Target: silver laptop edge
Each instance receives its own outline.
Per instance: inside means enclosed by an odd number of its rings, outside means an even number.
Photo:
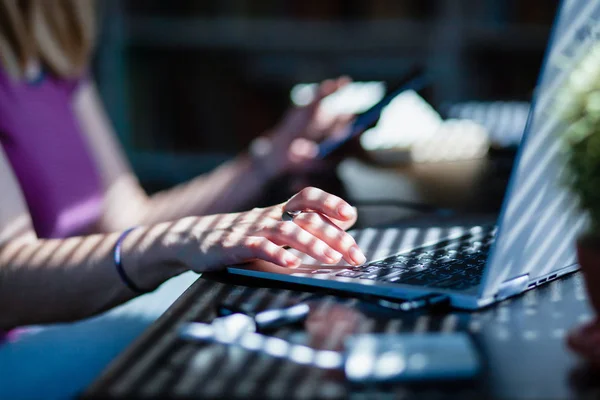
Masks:
[[[553,97],[576,60],[594,41],[594,35],[582,36],[581,32],[595,32],[596,26],[590,30],[590,24],[600,20],[600,2],[588,2],[584,0],[562,0],[554,22],[522,141],[515,162],[499,218],[496,239],[489,252],[481,284],[466,292],[434,289],[425,287],[334,276],[343,267],[304,266],[297,270],[290,270],[260,261],[248,265],[231,267],[227,270],[233,274],[365,294],[394,298],[411,299],[434,293],[448,294],[454,308],[477,309],[512,296],[576,270],[574,240],[587,221],[576,209],[576,201],[561,185],[557,177],[562,173],[557,132],[560,127],[559,121],[552,117]],[[404,251],[391,249],[389,255]],[[432,242],[439,242],[442,238],[438,238]]]
[[[600,15],[600,3],[581,0],[564,0],[559,7],[540,73],[527,124],[515,162],[498,222],[498,230],[496,240],[490,251],[479,294],[481,298],[504,297],[519,293],[550,277],[577,269],[574,244],[576,237],[587,221],[577,208],[577,201],[563,185],[559,177],[564,175],[564,164],[561,160],[559,135],[560,121],[556,116],[555,96],[576,62],[596,40],[593,34],[582,34],[582,32],[594,32],[600,26],[597,22]]]

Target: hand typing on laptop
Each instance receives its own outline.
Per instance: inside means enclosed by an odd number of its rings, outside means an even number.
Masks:
[[[343,260],[352,265],[359,265],[367,260],[352,237],[344,231],[356,221],[356,212],[349,204],[340,198],[316,188],[305,188],[286,202],[272,207],[254,209],[247,212],[209,216],[185,218],[181,220],[169,231],[167,240],[171,248],[178,256],[178,261],[199,272],[217,269],[225,265],[238,264],[257,259],[265,260],[283,267],[298,267],[302,260],[285,248],[290,247],[308,255],[325,264],[335,264]],[[292,219],[284,217],[287,211]]]

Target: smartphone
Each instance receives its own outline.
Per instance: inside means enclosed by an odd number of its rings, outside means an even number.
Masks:
[[[415,67],[410,70],[398,84],[388,90],[384,98],[367,110],[357,116],[339,135],[327,139],[320,143],[318,157],[323,158],[327,156],[337,149],[350,139],[362,133],[376,124],[380,117],[382,110],[397,96],[401,93],[408,90],[420,90],[427,85],[428,81],[421,67]]]
[[[345,371],[347,379],[352,382],[361,384],[395,382],[455,381],[472,379],[479,375],[482,369],[479,353],[469,336],[463,332],[436,333],[414,334],[409,333],[397,334],[359,334],[351,336],[345,342],[346,352]]]

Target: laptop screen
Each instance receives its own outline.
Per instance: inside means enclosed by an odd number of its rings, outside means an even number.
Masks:
[[[567,190],[562,179],[565,163],[561,152],[560,133],[565,127],[556,111],[556,96],[572,70],[600,37],[600,2],[585,0],[564,0],[557,15],[536,89],[528,122],[517,157],[499,221],[498,236],[486,269],[481,292],[482,297],[493,296],[504,282],[526,274],[531,278],[539,277],[575,263],[575,239],[587,222],[579,211],[575,197]]]

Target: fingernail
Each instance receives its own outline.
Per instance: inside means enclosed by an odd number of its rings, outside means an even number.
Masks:
[[[324,253],[326,254],[324,255],[332,261],[332,262],[336,263],[340,261],[342,257],[342,255],[338,252],[330,248],[327,248]]]
[[[284,256],[284,261],[287,266],[294,266],[300,263],[300,259],[293,255],[289,254]]]
[[[338,211],[341,216],[348,218],[350,218],[354,216],[354,209],[349,205],[345,204],[340,206],[339,205]]]
[[[356,244],[349,249],[349,254],[353,261],[357,264],[362,264],[366,261],[366,257],[365,256]]]

